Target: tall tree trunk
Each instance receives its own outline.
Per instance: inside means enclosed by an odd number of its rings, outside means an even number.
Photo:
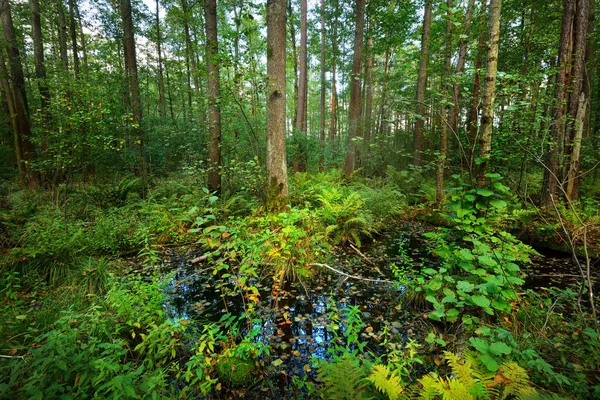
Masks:
[[[21,132],[19,126],[17,113],[15,107],[13,92],[9,82],[9,75],[6,66],[3,54],[3,50],[0,46],[0,83],[5,96],[13,133],[14,144],[16,161],[19,174],[19,178],[21,186],[25,186],[27,181],[27,173],[25,161],[23,157],[22,150]]]
[[[337,135],[337,92],[336,83],[337,61],[338,48],[337,43],[337,27],[338,23],[337,10],[337,1],[336,6],[334,22],[333,26],[332,47],[332,66],[331,89],[331,110],[330,133],[330,139],[332,143],[335,139]]]
[[[444,203],[444,176],[446,164],[446,160],[448,153],[448,147],[447,128],[448,124],[446,106],[446,100],[448,92],[448,88],[450,76],[451,62],[452,30],[453,25],[452,18],[452,14],[453,0],[447,0],[447,6],[446,39],[444,54],[444,66],[441,89],[442,93],[442,99],[440,113],[440,151],[436,176],[436,198],[438,206]]]
[[[303,138],[307,135],[307,105],[308,83],[307,58],[307,0],[300,0],[301,6],[300,17],[300,47],[299,68],[298,94],[296,114],[295,134],[301,136],[297,143],[296,153],[294,163],[294,172],[302,172],[306,171],[306,151]]]
[[[73,64],[75,79],[79,79],[79,69],[80,67],[78,51],[77,34],[77,27],[75,19],[74,0],[68,0],[69,14],[69,21],[70,31],[72,46],[73,60]]]
[[[298,58],[296,40],[296,27],[293,19],[293,15],[292,0],[288,0],[287,6],[288,18],[287,22],[289,26],[291,46],[292,46],[293,69],[294,73],[293,79],[294,89],[293,95],[294,107],[293,109],[294,113],[292,122],[292,126],[295,128],[297,124],[298,115],[297,114],[299,91],[299,77]]]
[[[46,120],[48,117],[48,108],[50,99],[50,95],[46,80],[46,72],[44,60],[44,54],[42,34],[41,26],[40,7],[39,0],[29,0],[29,4],[31,13],[32,25],[32,38],[34,51],[35,71],[41,99],[41,112]]]
[[[365,113],[364,136],[365,146],[368,150],[369,143],[371,139],[372,121],[373,95],[373,42],[372,37],[368,37],[368,56],[366,65],[365,78],[366,81],[365,86]],[[387,73],[384,71],[384,83],[387,77]],[[386,61],[387,59],[387,51],[386,53]]]
[[[479,100],[481,88],[481,72],[484,47],[485,31],[482,27],[478,41],[478,52],[475,67],[475,72],[472,95],[471,105],[467,122],[467,144],[469,148],[469,158],[468,163],[469,173],[472,173],[473,165],[475,156],[475,145],[477,137]],[[485,26],[486,14],[486,0],[483,0],[481,5],[480,18],[481,27]]]
[[[320,80],[320,91],[321,89],[320,97],[320,152],[321,152],[319,165],[322,172],[324,168],[325,134],[325,112],[326,90],[326,85],[325,70],[326,70],[325,61],[325,0],[321,0],[321,30],[320,35],[321,42],[320,67],[321,71]]]
[[[356,24],[354,40],[354,49],[350,88],[350,101],[348,117],[348,131],[347,150],[344,168],[345,176],[348,177],[354,172],[356,159],[356,145],[355,138],[361,137],[360,126],[360,118],[361,114],[360,99],[361,79],[360,79],[363,49],[364,29],[364,20],[365,0],[356,0]]]
[[[79,29],[79,33],[81,40],[81,47],[83,55],[83,72],[85,76],[88,76],[89,72],[88,62],[87,45],[85,36],[83,30],[82,18],[80,13],[79,6],[75,0],[74,7]]]
[[[167,114],[166,107],[165,91],[165,87],[163,73],[163,65],[161,43],[160,19],[159,12],[159,0],[156,0],[156,12],[155,16],[156,24],[156,31],[157,37],[156,41],[158,61],[158,79],[159,101],[159,112],[161,118],[165,118]]]
[[[432,0],[425,0],[425,5],[422,32],[421,47],[418,77],[416,88],[416,118],[413,138],[414,144],[413,165],[418,166],[422,166],[423,138],[424,122],[426,110],[425,103],[425,92],[427,81],[427,69],[429,58],[430,32],[432,16]]]
[[[194,91],[196,96],[196,100],[200,102],[200,97],[199,93],[200,89],[196,59],[194,53],[193,44],[191,38],[189,20],[191,11],[189,10],[187,0],[181,0],[181,4],[184,17],[184,28],[186,48],[186,62],[189,68],[191,64],[191,73],[188,71],[188,84],[191,85],[189,74],[194,83]],[[191,92],[188,99],[190,111],[189,115],[191,119],[193,114],[192,109]]]
[[[568,80],[568,72],[571,61],[570,57],[573,41],[573,25],[576,6],[576,0],[564,0],[563,5],[563,13],[558,60],[558,69],[555,84],[555,98],[552,113],[552,117],[553,123],[551,127],[551,134],[552,142],[549,149],[547,168],[544,177],[544,186],[546,190],[544,194],[544,203],[548,205],[552,204],[552,198],[557,196],[560,182],[560,150],[562,142],[564,138],[565,110],[565,105],[567,100]]]
[[[266,122],[267,150],[266,162],[267,170],[267,210],[276,211],[284,209],[287,203],[288,189],[285,136],[286,132],[286,0],[267,0],[267,77],[268,75]]]
[[[68,71],[68,67],[69,63],[68,61],[67,38],[67,25],[65,16],[64,11],[64,5],[63,0],[57,0],[58,21],[59,41],[59,50],[62,66],[63,71]]]
[[[488,25],[487,59],[484,92],[483,90],[481,127],[481,136],[479,144],[479,154],[480,162],[478,170],[477,185],[481,187],[485,185],[487,181],[486,175],[491,154],[491,145],[494,115],[493,110],[493,106],[495,98],[495,93],[498,57],[498,53],[500,30],[500,22],[501,0],[490,0],[490,9]]]
[[[384,58],[384,62],[383,81],[381,87],[380,94],[379,112],[377,113],[376,130],[375,136],[379,139],[380,144],[383,144],[383,138],[384,136],[383,131],[385,107],[386,98],[387,90],[388,73],[389,69],[390,54],[393,49],[389,49],[385,51]]]
[[[218,48],[217,19],[217,7],[216,0],[205,0],[204,5],[206,33],[206,52],[208,79],[208,97],[209,113],[208,117],[209,125],[209,161],[208,184],[210,190],[220,194],[221,188],[221,176],[220,169],[222,164],[221,159],[221,124],[220,101],[220,84],[219,71]]]
[[[572,65],[569,93],[568,110],[569,117],[566,125],[565,140],[565,155],[572,160],[566,168],[565,178],[567,182],[567,188],[566,195],[569,200],[573,200],[577,198],[578,194],[575,190],[575,182],[578,178],[580,165],[579,159],[581,143],[575,143],[581,141],[584,128],[586,124],[585,116],[587,107],[587,99],[583,93],[583,87],[585,72],[586,53],[588,34],[589,12],[589,0],[578,0],[574,25],[574,43],[571,66]],[[579,114],[583,111],[583,115]]]
[[[458,139],[458,124],[460,109],[461,76],[464,70],[467,48],[467,40],[466,36],[470,33],[471,17],[474,7],[475,0],[469,0],[469,2],[465,16],[464,32],[464,36],[461,37],[460,42],[457,62],[455,70],[456,79],[454,82],[452,89],[452,101],[453,105],[450,112],[449,123],[452,132]]]
[[[135,143],[139,148],[139,156],[137,169],[141,172],[142,177],[145,181],[145,175],[146,171],[143,153],[144,141],[142,126],[142,107],[138,79],[138,73],[133,22],[131,4],[130,0],[120,0],[120,4],[123,22],[124,32],[124,57],[130,97],[133,116],[133,131],[135,138]]]
[[[17,123],[19,130],[19,138],[21,145],[22,157],[27,163],[25,167],[27,177],[26,182],[33,187],[39,183],[39,176],[31,170],[31,165],[35,158],[35,147],[30,139],[31,137],[30,117],[26,93],[25,81],[23,71],[20,55],[15,33],[10,4],[8,0],[0,0],[0,18],[5,40],[13,87],[14,106]]]

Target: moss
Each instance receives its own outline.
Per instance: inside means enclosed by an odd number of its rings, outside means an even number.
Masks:
[[[257,368],[253,360],[244,360],[236,356],[223,355],[218,360],[215,366],[216,371],[219,378],[223,383],[231,387],[240,387],[250,385],[254,380],[254,376],[257,372]]]

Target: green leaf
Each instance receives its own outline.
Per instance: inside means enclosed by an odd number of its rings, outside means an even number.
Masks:
[[[442,281],[436,278],[436,279],[431,280],[428,284],[429,289],[436,291],[440,290],[442,286]]]
[[[491,257],[487,255],[483,255],[478,257],[478,262],[482,265],[488,267],[493,267],[497,265],[497,262]]]
[[[494,193],[494,192],[488,189],[483,188],[479,188],[477,191],[477,194],[483,197],[489,197],[493,195]]]
[[[497,355],[505,354],[509,354],[512,352],[512,348],[502,342],[494,342],[490,345],[489,349],[492,354]]]
[[[475,296],[471,296],[471,299],[475,305],[476,305],[483,308],[488,308],[490,305],[490,300],[487,298],[483,296],[479,295],[473,295]]]
[[[462,292],[468,293],[474,290],[474,286],[472,283],[465,281],[459,281],[457,284],[457,290],[464,291]]]
[[[485,366],[488,370],[492,372],[496,372],[499,368],[499,366],[497,362],[494,358],[487,354],[482,354],[479,358],[479,359]]]
[[[455,308],[453,308],[446,311],[446,318],[448,322],[454,322],[458,319],[459,313],[459,311]]]
[[[485,354],[488,352],[489,346],[488,342],[484,339],[475,337],[471,337],[470,339],[469,337],[469,341],[474,348],[483,354]]]
[[[494,199],[490,201],[490,204],[494,207],[498,209],[504,209],[507,207],[507,203],[503,200],[498,199]]]

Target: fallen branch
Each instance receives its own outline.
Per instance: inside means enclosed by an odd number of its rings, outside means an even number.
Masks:
[[[350,247],[356,252],[366,261],[370,264],[374,266],[376,265],[365,255],[356,247],[355,246],[354,244],[350,243]]]
[[[312,266],[324,267],[333,271],[340,275],[350,278],[358,280],[373,282],[378,283],[396,283],[394,282],[389,280],[373,279],[348,274],[334,268],[326,264],[316,263],[310,264]]]
[[[0,358],[6,358],[12,359],[14,358],[23,359],[26,357],[22,356],[16,356],[4,355],[0,355]]]
[[[191,264],[196,264],[206,260],[210,255],[210,253],[207,253],[203,255],[195,258],[190,261]]]

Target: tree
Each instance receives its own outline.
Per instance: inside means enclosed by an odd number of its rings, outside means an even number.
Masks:
[[[266,157],[267,175],[267,209],[274,211],[281,210],[287,205],[288,188],[285,139],[286,119],[286,0],[268,0],[267,5],[267,74],[268,78],[267,91],[266,129],[267,141],[267,153]]]
[[[307,0],[300,0],[301,4],[300,19],[300,47],[299,68],[298,95],[296,107],[295,134],[299,135],[297,150],[294,161],[294,172],[302,172],[306,171],[306,151],[302,138],[306,135],[307,129],[307,110],[308,88],[308,76],[307,15]]]
[[[221,187],[221,176],[220,172],[221,164],[221,124],[220,101],[220,88],[219,65],[217,24],[217,7],[216,0],[205,0],[204,7],[206,27],[206,53],[208,77],[209,131],[209,161],[208,184],[210,190],[220,193]]]
[[[442,99],[440,113],[440,148],[436,179],[436,196],[437,204],[440,205],[444,202],[444,176],[446,164],[446,159],[448,155],[448,147],[447,128],[449,124],[447,118],[446,101],[448,89],[448,82],[450,78],[451,60],[452,30],[453,25],[452,18],[452,0],[447,0],[446,35],[446,40],[444,54],[444,67],[442,79]]]
[[[361,81],[360,76],[362,67],[364,27],[364,20],[365,0],[357,0],[355,12],[356,14],[356,20],[354,40],[354,48],[350,87],[350,100],[348,116],[348,130],[347,151],[345,161],[344,170],[346,178],[354,172],[356,159],[356,138],[361,137],[360,128],[360,122],[361,112],[360,101]]]
[[[159,5],[159,0],[156,0],[156,11],[155,15],[156,25],[156,42],[158,62],[158,80],[159,102],[159,113],[162,118],[166,118],[167,113],[166,109],[165,88],[163,72],[163,64],[161,42],[162,41],[161,34],[160,26]]]
[[[325,0],[321,0],[321,27],[320,38],[321,42],[320,65],[320,137],[320,148],[321,152],[319,165],[321,172],[324,168],[324,159],[325,137],[325,116],[326,82],[326,76],[325,55],[326,51],[325,46]]]
[[[41,99],[41,110],[43,115],[47,116],[50,98],[49,90],[46,81],[46,70],[44,60],[44,52],[42,36],[40,10],[39,0],[30,0],[29,3],[31,13],[32,27],[32,38],[34,51],[35,71]]]
[[[138,81],[138,73],[133,21],[131,4],[130,0],[120,0],[121,16],[122,16],[124,33],[124,60],[132,111],[133,117],[133,129],[135,140],[135,144],[139,147],[138,162],[137,168],[144,178],[146,173],[143,152],[144,140],[142,126],[142,107]]]
[[[413,137],[414,142],[413,165],[418,166],[422,165],[423,139],[423,135],[425,115],[425,91],[427,83],[427,70],[429,57],[430,34],[432,15],[432,0],[425,0],[425,5],[422,32],[421,47],[418,76],[416,88],[416,118]]]
[[[32,164],[36,157],[36,150],[31,138],[31,127],[29,109],[27,99],[24,75],[11,12],[11,6],[8,0],[0,0],[0,18],[5,40],[8,59],[10,67],[10,77],[12,78],[14,109],[19,134],[15,141],[20,143],[20,147],[22,158],[26,164],[23,170],[26,176],[21,178],[23,182],[27,182],[31,186],[36,186],[39,182],[39,175],[32,170]]]
[[[501,0],[491,0],[488,24],[488,38],[487,47],[485,83],[482,102],[481,131],[481,135],[479,145],[479,164],[477,180],[477,184],[481,187],[485,185],[487,181],[486,174],[488,170],[491,153],[491,145],[494,114],[493,107],[495,96],[496,81],[498,58],[498,51],[500,31],[500,20]]]

